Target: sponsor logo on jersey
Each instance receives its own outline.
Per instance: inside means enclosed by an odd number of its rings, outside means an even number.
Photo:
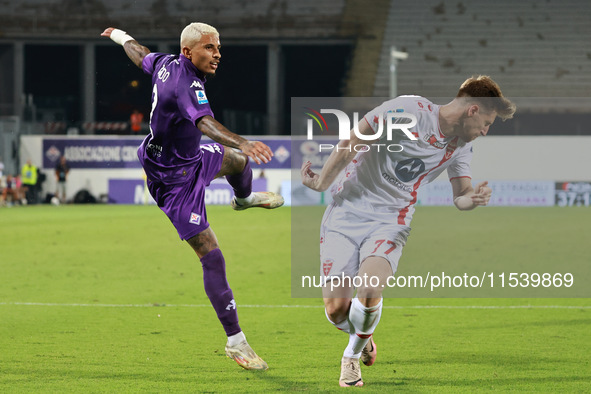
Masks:
[[[190,216],[189,223],[190,223],[194,224],[199,225],[201,220],[201,216],[198,214],[192,212]]]
[[[162,156],[162,150],[163,150],[162,146],[150,143],[147,147],[146,149],[146,153],[153,157],[157,157],[158,158]]]
[[[410,159],[404,160],[398,163],[395,169],[396,176],[400,181],[405,182],[410,182],[421,174],[425,171],[425,163],[421,159],[417,158],[412,158]]]
[[[396,187],[400,190],[411,193],[413,190],[413,188],[405,185],[399,181],[396,177],[390,175],[383,171],[382,176],[387,182],[388,182]]]
[[[203,89],[203,87],[200,82],[196,81],[193,81],[190,87],[191,88],[195,87],[198,88]]]
[[[203,90],[199,90],[195,91],[196,95],[197,95],[198,103],[200,104],[204,104],[208,103],[208,100]]]
[[[437,140],[436,136],[433,134],[429,134],[424,137],[424,140],[430,144],[432,146],[439,149],[443,149],[448,145]]]

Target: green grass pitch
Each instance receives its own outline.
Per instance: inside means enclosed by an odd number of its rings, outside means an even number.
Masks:
[[[291,299],[290,262],[290,208],[234,212],[228,207],[209,207],[209,218],[227,260],[229,280],[237,300],[241,325],[254,349],[270,364],[267,372],[244,371],[224,355],[225,336],[205,295],[199,261],[188,245],[180,241],[168,220],[155,206],[31,206],[0,209],[0,393],[74,392],[268,392],[277,391],[338,392],[339,361],[348,339],[326,321],[320,299]],[[475,392],[483,391],[590,392],[591,302],[587,299],[475,299],[388,299],[375,338],[379,350],[376,365],[362,368],[366,392]],[[591,210],[580,208],[484,208],[461,216],[452,208],[418,207],[413,224],[413,232],[400,265],[435,253],[423,245],[441,237],[443,225],[465,229],[462,242],[471,246],[462,257],[437,249],[443,265],[446,258],[472,258],[494,254],[518,260],[531,251],[515,240],[540,234],[552,253],[538,252],[537,259],[590,259],[588,238]],[[506,232],[507,243],[499,245],[486,241],[486,228]],[[552,230],[567,224],[574,232]]]

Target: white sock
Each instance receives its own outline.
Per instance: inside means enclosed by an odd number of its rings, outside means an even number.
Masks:
[[[254,194],[252,191],[251,193],[248,197],[242,198],[235,197],[238,204],[242,205],[252,203],[254,198]]]
[[[238,333],[228,337],[228,340],[227,345],[230,346],[235,346],[243,342],[246,342],[246,339],[244,333],[241,331]]]
[[[344,332],[349,334],[353,331],[348,319],[346,319],[339,323],[336,323],[331,320],[328,315],[326,309],[325,310],[325,314],[327,318],[328,321],[332,324],[338,329]]]
[[[349,343],[343,354],[344,357],[359,358],[363,349],[369,340],[379,322],[381,315],[383,303],[381,299],[377,305],[370,307],[366,307],[362,305],[358,298],[353,298],[348,319],[354,329],[354,332],[350,333]]]

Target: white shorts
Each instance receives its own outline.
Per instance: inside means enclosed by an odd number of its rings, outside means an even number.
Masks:
[[[321,261],[320,272],[321,276],[328,277],[345,275],[346,276],[357,276],[361,264],[367,257],[374,256],[382,257],[390,263],[393,273],[395,273],[405,244],[410,231],[410,227],[393,223],[386,223],[375,221],[363,214],[333,204],[325,212],[321,225],[320,252]]]

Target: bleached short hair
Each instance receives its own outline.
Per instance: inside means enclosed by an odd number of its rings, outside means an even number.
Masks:
[[[185,46],[190,47],[194,46],[195,43],[199,41],[204,34],[214,34],[219,36],[217,29],[210,25],[204,23],[198,22],[193,22],[185,27],[181,33],[180,42],[181,49]]]

